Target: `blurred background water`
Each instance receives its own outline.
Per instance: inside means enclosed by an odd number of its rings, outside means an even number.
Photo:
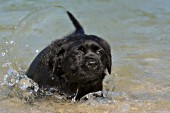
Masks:
[[[99,99],[93,99],[83,103],[79,102],[75,103],[63,102],[58,102],[48,99],[36,100],[33,105],[22,103],[20,99],[14,97],[3,99],[6,95],[2,93],[4,89],[4,85],[0,86],[0,105],[0,112],[14,112],[18,113],[29,112],[35,113],[60,112],[76,112],[103,113],[126,112],[133,112],[137,113],[142,112],[170,113],[170,43],[170,31],[169,33],[170,25],[170,0],[83,0],[74,0],[70,1],[64,0],[17,0],[0,0],[0,81],[3,81],[4,76],[10,68],[6,65],[9,64],[16,70],[27,69],[31,62],[38,53],[52,41],[68,34],[74,30],[74,28],[71,22],[66,15],[65,10],[68,10],[73,13],[83,26],[87,34],[93,34],[101,37],[108,41],[112,48],[112,60],[113,64],[112,69],[112,74],[107,76],[104,82],[104,89],[112,92],[115,86],[114,92],[118,92],[119,98],[110,98],[109,100]]]

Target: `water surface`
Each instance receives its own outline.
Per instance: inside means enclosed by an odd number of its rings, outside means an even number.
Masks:
[[[170,64],[170,31],[169,33],[170,25],[170,0],[104,0],[92,0],[82,1],[76,0],[68,1],[64,0],[60,1],[56,0],[38,0],[36,1],[32,0],[26,1],[28,0],[0,0],[0,75],[0,79],[2,82],[9,69],[8,64],[15,70],[27,69],[31,62],[38,53],[53,40],[60,38],[68,34],[74,30],[73,26],[65,13],[65,9],[73,13],[83,26],[87,34],[95,34],[105,39],[110,43],[112,50],[112,74],[107,76],[104,82],[104,90],[106,90],[115,93],[105,98],[93,98],[85,102],[65,102],[47,98],[35,100],[32,104],[29,104],[15,96],[9,97],[8,93],[4,93],[6,87],[2,85],[0,87],[0,112],[14,112],[18,113],[29,112],[27,113],[68,112],[110,113],[119,112],[144,112],[169,113],[170,111]]]

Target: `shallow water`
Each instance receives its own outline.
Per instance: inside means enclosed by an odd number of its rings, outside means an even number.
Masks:
[[[27,69],[29,65],[36,55],[48,44],[55,39],[60,38],[73,31],[74,29],[64,10],[66,9],[73,13],[84,27],[87,34],[95,34],[103,38],[109,42],[112,48],[112,60],[113,64],[112,69],[112,74],[107,76],[104,82],[104,90],[110,93],[103,98],[99,97],[91,97],[86,101],[75,102],[71,101],[63,101],[50,97],[33,100],[35,101],[30,104],[19,98],[17,95],[13,94],[13,90],[3,85],[0,86],[0,112],[12,112],[21,113],[26,112],[30,113],[69,112],[98,113],[131,112],[137,113],[142,112],[170,113],[170,56],[170,31],[169,33],[170,25],[170,0],[127,0],[104,0],[92,0],[82,1],[76,0],[68,1],[64,0],[60,1],[54,0],[36,0],[38,1],[30,0],[14,0],[8,1],[4,0],[0,0],[0,67],[0,81],[3,82],[4,76],[8,74],[9,69],[8,64],[16,71]]]

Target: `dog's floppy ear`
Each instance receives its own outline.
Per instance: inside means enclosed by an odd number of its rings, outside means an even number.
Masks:
[[[111,70],[112,62],[111,57],[111,53],[109,53],[111,52],[107,53],[107,60],[106,64],[107,68],[109,74],[111,74]]]
[[[84,34],[85,33],[83,28],[76,18],[68,11],[67,12],[67,13],[75,28],[75,30],[73,34]]]
[[[102,43],[103,47],[106,52],[106,67],[108,71],[109,74],[111,74],[112,60],[111,51],[111,47],[110,46],[106,41],[102,40],[99,42]]]

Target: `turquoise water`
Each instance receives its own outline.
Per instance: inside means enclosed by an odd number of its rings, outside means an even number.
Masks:
[[[1,82],[9,69],[5,64],[9,62],[15,70],[26,69],[37,54],[52,41],[68,34],[74,30],[72,25],[65,12],[66,9],[73,13],[83,26],[87,34],[94,34],[103,38],[109,42],[112,48],[112,60],[113,64],[112,69],[112,74],[107,76],[104,82],[104,89],[111,91],[115,88],[114,92],[118,92],[118,97],[110,97],[113,103],[100,99],[99,100],[95,99],[82,103],[68,103],[66,102],[62,103],[44,99],[35,101],[35,106],[24,104],[21,100],[16,97],[3,99],[7,95],[0,95],[0,104],[1,102],[0,112],[38,112],[92,112],[96,113],[111,112],[164,112],[170,112],[170,65],[170,31],[169,33],[170,25],[170,0],[98,0],[88,0],[84,1],[74,0],[70,1],[62,0],[63,1],[55,0],[8,0],[0,0],[0,78]],[[0,89],[4,89],[2,85]],[[121,95],[122,93],[127,96]]]

